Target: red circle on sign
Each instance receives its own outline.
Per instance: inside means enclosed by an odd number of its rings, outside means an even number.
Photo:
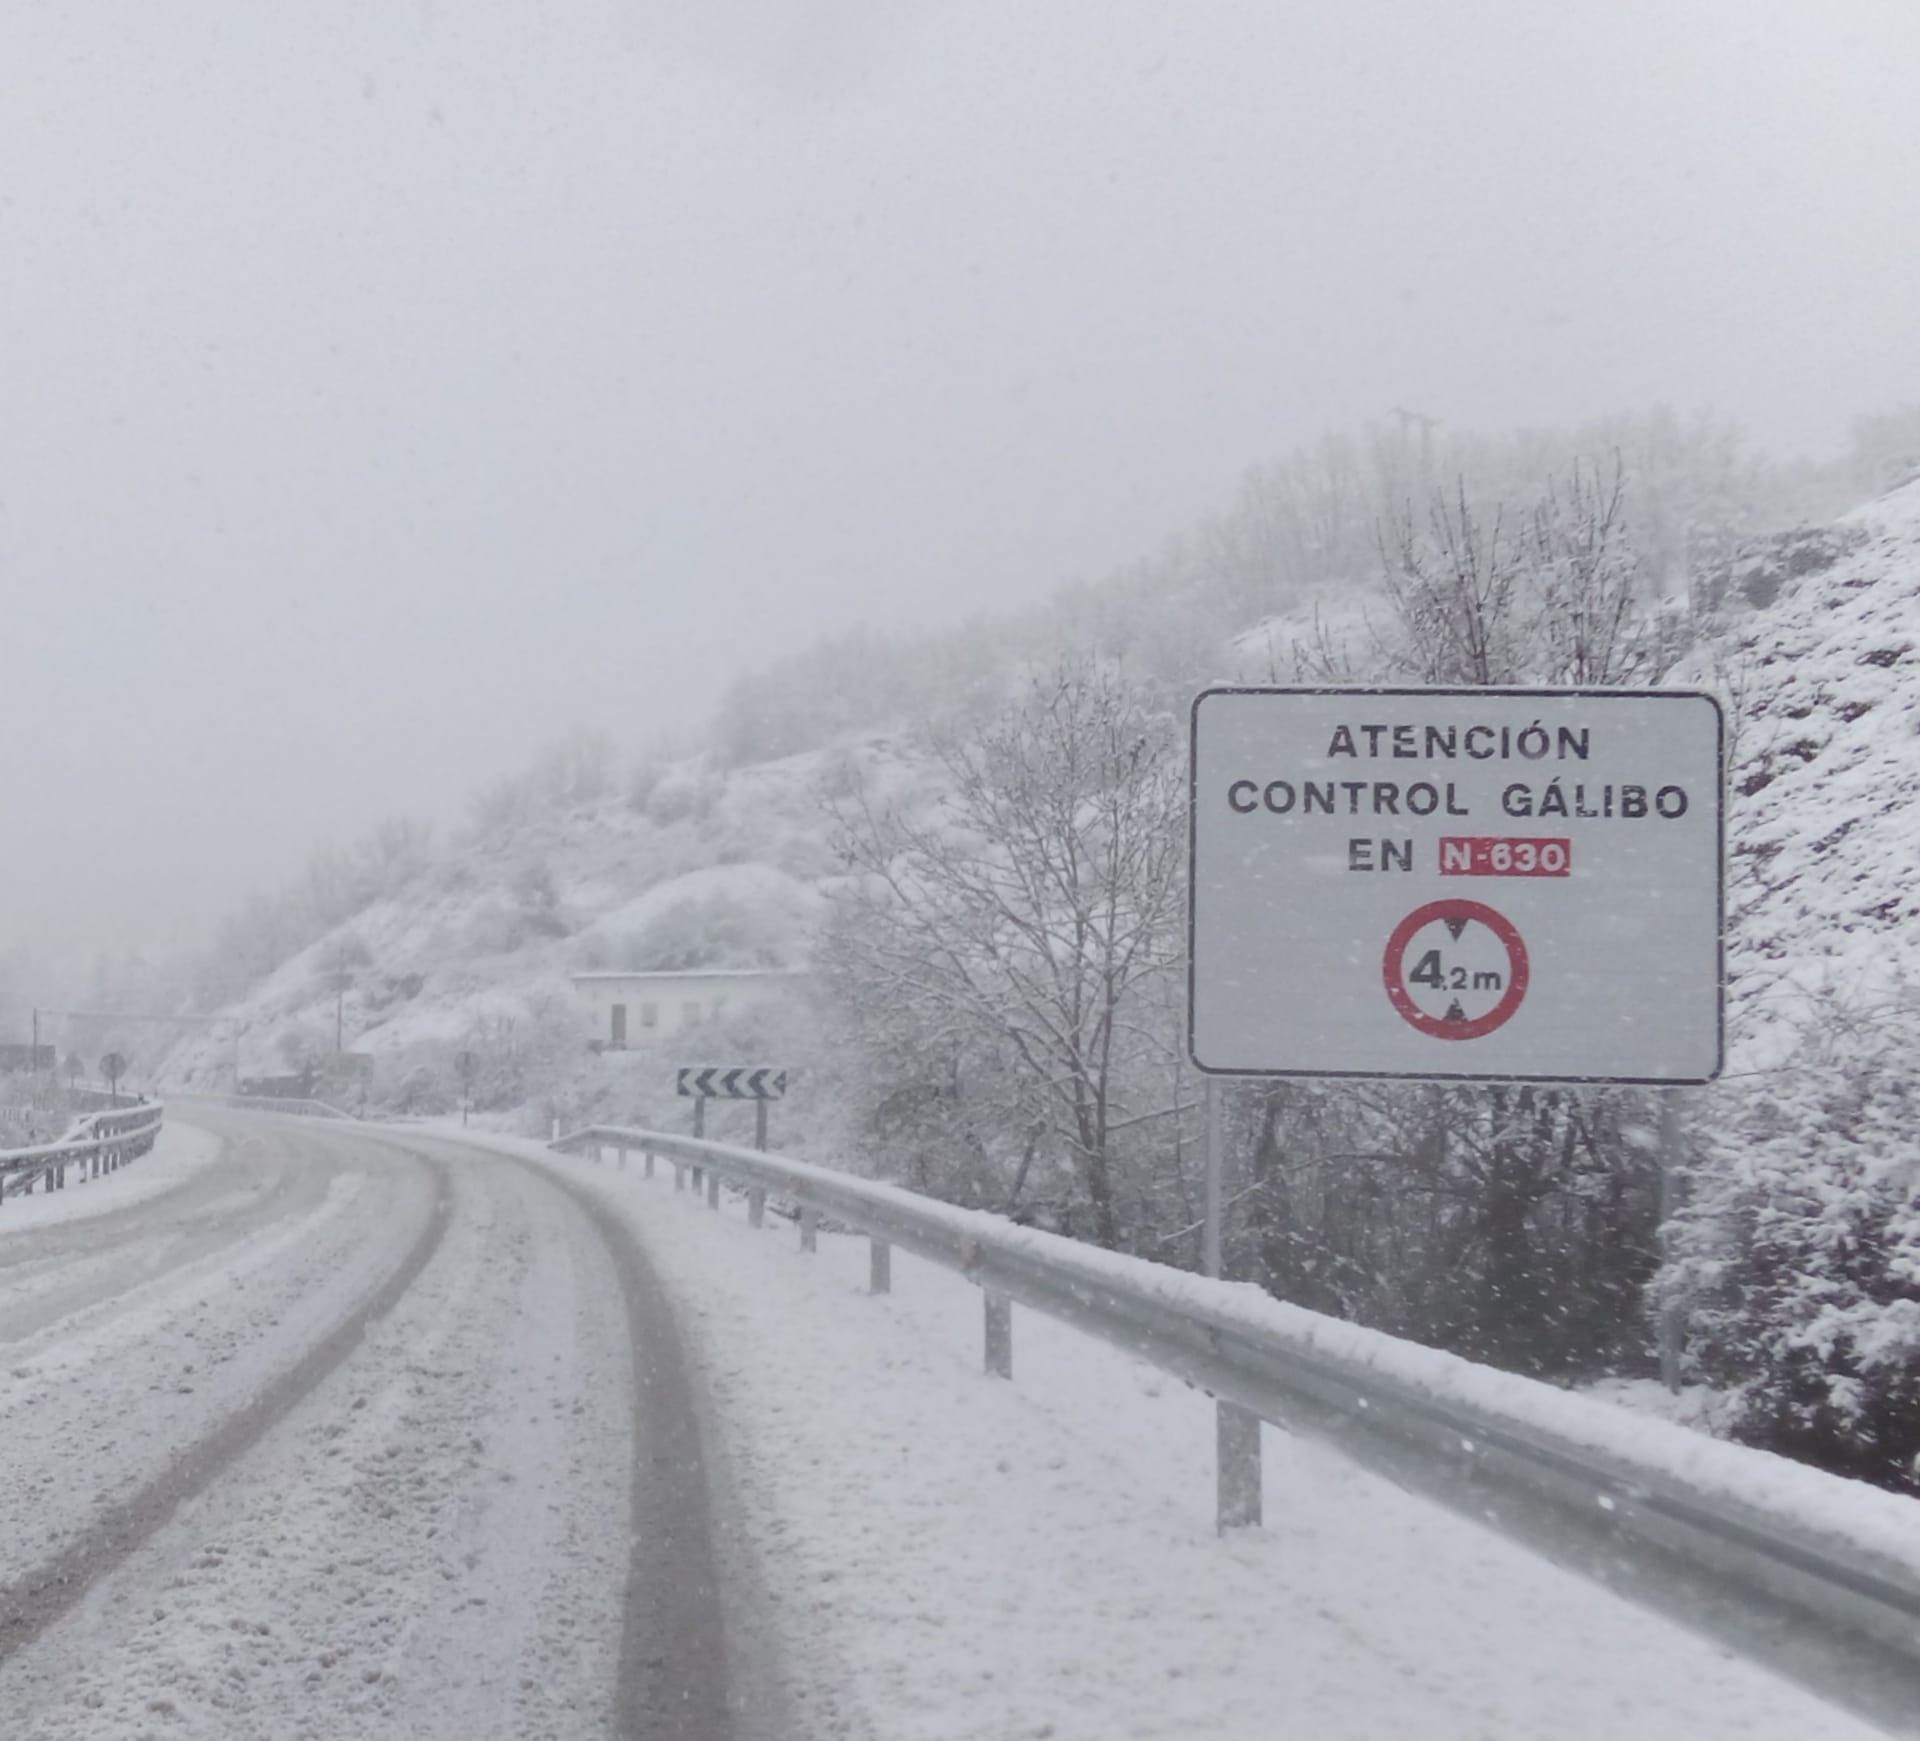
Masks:
[[[1529,981],[1529,956],[1519,932],[1505,916],[1482,903],[1465,899],[1442,899],[1417,908],[1397,925],[1387,944],[1382,968],[1386,990],[1395,1010],[1418,1031],[1440,1039],[1468,1040],[1489,1034],[1510,1019],[1523,1001]],[[1415,1003],[1404,979],[1404,958],[1408,944],[1419,930],[1432,922],[1478,922],[1493,931],[1509,955],[1510,975],[1504,993],[1491,1010],[1472,1020],[1451,1020],[1430,1015]]]

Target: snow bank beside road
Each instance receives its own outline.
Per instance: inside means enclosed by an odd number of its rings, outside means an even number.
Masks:
[[[935,1224],[950,1232],[956,1244],[976,1239],[1046,1262],[1092,1298],[1111,1287],[1148,1295],[1164,1306],[1227,1333],[1269,1338],[1302,1359],[1330,1361],[1381,1396],[1437,1405],[1454,1418],[1483,1422],[1486,1435],[1513,1428],[1538,1445],[1605,1469],[1622,1464],[1654,1492],[1667,1483],[1688,1494],[1711,1495],[1761,1527],[1797,1529],[1810,1541],[1842,1540],[1904,1583],[1920,1577],[1920,1508],[1912,1500],[1750,1447],[1725,1443],[1692,1429],[1282,1302],[1253,1284],[1220,1282],[915,1195],[900,1188],[780,1157],[788,1176],[834,1187],[843,1205],[908,1211],[920,1225]],[[761,1159],[750,1150],[730,1150],[744,1169]]]
[[[95,1180],[81,1180],[77,1166],[69,1171],[69,1184],[63,1192],[38,1189],[30,1196],[8,1196],[0,1206],[0,1238],[18,1231],[57,1225],[129,1207],[176,1189],[218,1158],[222,1140],[204,1128],[180,1122],[169,1109],[153,1151],[112,1173]]]
[[[581,1178],[637,1230],[674,1292],[708,1379],[751,1541],[794,1660],[796,1699],[814,1733],[911,1741],[1106,1741],[1118,1737],[1371,1741],[1377,1737],[1746,1737],[1801,1741],[1873,1732],[1794,1688],[1490,1534],[1370,1477],[1323,1448],[1267,1431],[1267,1529],[1223,1543],[1212,1533],[1212,1405],[1154,1370],[1031,1313],[1017,1313],[1014,1384],[980,1376],[980,1296],[965,1280],[896,1252],[893,1296],[865,1298],[866,1242],[822,1235],[816,1260],[798,1255],[790,1225],[748,1230],[739,1204],[716,1216],[632,1164],[625,1175],[504,1142]]]

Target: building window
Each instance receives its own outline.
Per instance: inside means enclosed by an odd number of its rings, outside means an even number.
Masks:
[[[627,1039],[627,1006],[622,1003],[616,1003],[611,1006],[611,1045],[613,1049],[624,1049]]]
[[[650,1029],[657,1027],[658,1023],[658,1004],[651,1002],[643,1002],[640,1006],[640,1024],[643,1029]]]

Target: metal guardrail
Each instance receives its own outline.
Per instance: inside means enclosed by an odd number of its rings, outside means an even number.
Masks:
[[[84,1116],[57,1142],[0,1152],[0,1203],[10,1196],[30,1195],[40,1183],[49,1191],[66,1188],[69,1168],[77,1168],[79,1180],[98,1179],[150,1151],[163,1124],[164,1107],[160,1102],[146,1101]]]
[[[1777,1670],[1898,1734],[1920,1732],[1920,1514],[1899,1509],[1913,1503],[1752,1450],[1677,1435],[1686,1457],[1637,1453],[1615,1408],[1292,1308],[1241,1284],[1213,1282],[792,1159],[663,1133],[595,1126],[556,1139],[555,1150],[639,1152],[650,1175],[659,1156],[717,1207],[721,1182],[746,1192],[756,1226],[771,1195],[796,1207],[803,1249],[813,1249],[823,1216],[869,1238],[872,1292],[890,1291],[892,1245],[967,1276],[983,1289],[987,1370],[1011,1377],[1013,1301],[1099,1337],[1220,1399],[1222,1523],[1244,1505],[1246,1438],[1231,1429],[1240,1413],[1330,1439],[1354,1460]]]

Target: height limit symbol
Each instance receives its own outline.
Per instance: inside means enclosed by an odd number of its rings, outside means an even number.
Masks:
[[[1444,899],[1423,904],[1399,922],[1389,938],[1382,964],[1386,993],[1396,1012],[1419,1032],[1440,1040],[1465,1041],[1491,1034],[1511,1019],[1525,999],[1530,977],[1529,954],[1519,931],[1502,913],[1482,903],[1465,899]]]

